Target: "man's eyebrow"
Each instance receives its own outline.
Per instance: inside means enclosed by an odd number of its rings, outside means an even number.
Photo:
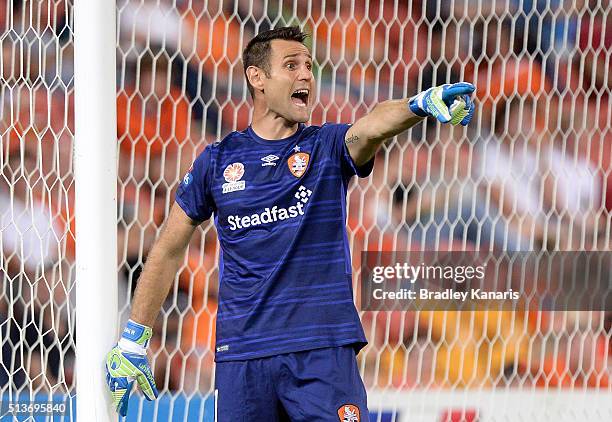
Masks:
[[[292,54],[284,55],[283,60],[289,58],[298,56],[304,53],[294,53]],[[311,61],[312,59],[312,55],[309,53],[306,54]]]

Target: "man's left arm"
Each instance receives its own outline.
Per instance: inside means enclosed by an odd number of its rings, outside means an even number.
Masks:
[[[472,84],[461,82],[431,88],[409,99],[390,100],[377,104],[372,111],[355,122],[346,133],[345,140],[349,153],[356,166],[361,166],[370,161],[384,141],[410,128],[420,122],[426,117],[434,117],[443,123],[467,125],[473,116],[474,104],[470,97],[475,88]]]

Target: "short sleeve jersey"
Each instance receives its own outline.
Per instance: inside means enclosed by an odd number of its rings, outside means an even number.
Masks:
[[[197,221],[203,221],[213,216],[221,249],[219,267],[219,292],[216,337],[216,361],[244,360],[325,347],[352,345],[358,350],[367,343],[353,300],[350,253],[346,229],[346,198],[348,182],[353,175],[364,177],[372,172],[373,160],[359,169],[353,162],[343,141],[349,124],[325,124],[320,127],[299,125],[297,132],[290,137],[279,140],[266,140],[259,137],[250,127],[240,132],[233,132],[221,141],[206,147],[181,182],[176,195],[176,201],[189,217]]]

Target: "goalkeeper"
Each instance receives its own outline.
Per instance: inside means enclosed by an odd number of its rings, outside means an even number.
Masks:
[[[221,248],[219,300],[216,335],[215,404],[218,421],[368,421],[366,392],[358,371],[355,354],[367,343],[353,300],[350,256],[346,230],[346,194],[351,176],[367,177],[372,171],[375,154],[383,142],[431,116],[443,123],[468,125],[475,109],[470,97],[475,88],[467,82],[433,87],[409,99],[391,100],[377,104],[371,112],[352,124],[327,124],[307,127],[316,93],[311,54],[303,43],[306,36],[298,27],[284,27],[260,33],[250,41],[243,53],[244,70],[254,107],[251,126],[205,148],[181,182],[165,226],[150,253],[135,292],[130,319],[116,347],[109,352],[106,365],[108,385],[119,414],[126,415],[131,387],[136,380],[148,400],[154,400],[158,394],[146,354],[155,319],[183,260],[188,243],[198,225],[213,215]]]

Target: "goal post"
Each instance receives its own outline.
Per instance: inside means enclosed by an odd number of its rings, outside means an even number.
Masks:
[[[74,37],[75,51],[74,68],[75,90],[75,134],[74,157],[75,187],[76,255],[76,390],[77,415],[81,418],[98,422],[109,422],[117,418],[105,381],[103,364],[106,354],[117,340],[118,315],[117,284],[117,149],[116,126],[116,9],[114,0],[74,0]]]

